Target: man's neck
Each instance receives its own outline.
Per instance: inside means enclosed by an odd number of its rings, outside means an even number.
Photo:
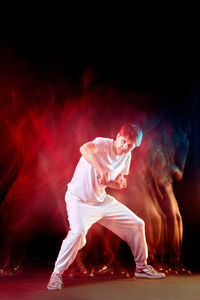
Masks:
[[[112,148],[115,155],[117,155],[116,146],[116,141],[114,139],[113,143]]]

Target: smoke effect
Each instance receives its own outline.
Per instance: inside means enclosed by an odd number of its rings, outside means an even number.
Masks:
[[[117,199],[126,205],[145,221],[150,261],[172,261],[179,262],[182,242],[182,220],[177,202],[173,190],[173,181],[182,178],[189,145],[186,132],[179,120],[172,120],[162,113],[148,108],[151,99],[147,96],[124,92],[109,87],[94,84],[95,72],[91,69],[87,69],[82,78],[80,86],[75,91],[66,80],[50,85],[32,73],[29,66],[21,64],[10,71],[2,71],[0,79],[1,93],[0,133],[1,139],[0,159],[1,165],[1,205],[0,209],[1,227],[1,266],[4,270],[11,263],[12,259],[23,260],[28,254],[28,245],[40,235],[49,236],[49,242],[44,249],[35,249],[35,255],[41,253],[57,255],[53,250],[60,247],[51,244],[51,239],[55,242],[54,237],[64,238],[68,230],[67,214],[65,208],[64,195],[80,155],[79,149],[82,144],[92,140],[98,136],[114,138],[121,126],[127,123],[135,123],[143,129],[144,135],[141,147],[133,151],[133,156],[127,190],[118,192],[109,190]],[[89,231],[87,238],[87,245],[80,251],[77,261],[80,268],[86,263],[90,266],[95,263],[100,265],[105,264],[110,265],[118,263],[116,259],[122,242],[119,238],[96,223]],[[25,74],[21,78],[17,76],[18,68],[23,68]]]

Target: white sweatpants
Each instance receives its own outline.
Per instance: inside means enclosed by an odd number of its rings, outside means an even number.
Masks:
[[[145,228],[144,221],[137,216],[129,209],[114,198],[113,196],[107,195],[104,201],[95,205],[91,205],[83,202],[69,191],[67,191],[65,197],[67,205],[68,216],[70,227],[68,234],[62,243],[62,245],[55,264],[54,273],[63,274],[74,260],[79,250],[85,245],[87,232],[92,225],[97,222],[106,227],[128,243],[134,256],[135,261],[137,268],[146,265],[148,252],[145,234]]]

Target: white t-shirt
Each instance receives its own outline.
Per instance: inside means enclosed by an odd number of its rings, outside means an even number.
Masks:
[[[96,169],[81,156],[81,157],[78,163],[71,181],[68,185],[68,190],[75,195],[81,200],[89,204],[94,204],[99,202],[103,202],[106,195],[105,188],[106,190],[106,186],[100,183],[97,177],[98,175]],[[131,152],[118,156],[114,154],[113,149],[113,139],[105,138],[98,137],[92,141],[96,146],[97,149],[96,154],[98,160],[102,166],[103,166],[104,170],[108,172],[109,180],[114,181],[116,177],[120,174],[128,175],[131,159]]]

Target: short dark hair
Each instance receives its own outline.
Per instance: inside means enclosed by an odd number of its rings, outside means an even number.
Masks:
[[[120,135],[126,137],[128,137],[132,139],[135,139],[136,143],[136,146],[139,147],[141,143],[143,134],[142,130],[136,125],[134,124],[127,124],[123,126],[122,126],[119,132]]]

